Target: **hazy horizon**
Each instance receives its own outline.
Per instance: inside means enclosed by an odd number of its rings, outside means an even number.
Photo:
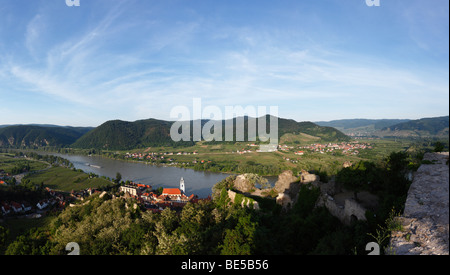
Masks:
[[[6,124],[0,124],[0,128],[4,127],[15,126],[46,126],[51,127],[55,126],[60,127],[71,127],[75,128],[78,127],[95,128],[109,121],[120,120],[122,119],[112,119],[103,122],[97,125],[92,126],[92,125],[85,126],[75,125],[67,125],[63,124],[59,125],[57,124],[41,123],[28,123]],[[392,119],[388,119],[384,118],[380,119],[366,118],[353,118],[333,120],[323,121],[298,120],[293,119],[297,122],[310,122],[315,123],[339,121],[348,120],[411,120],[416,120],[430,118],[445,117],[450,115],[441,115],[443,116],[429,117],[425,117],[417,119],[395,119],[397,118]],[[145,119],[140,119],[131,121],[123,120],[121,121],[130,122],[136,122],[134,121],[153,119],[159,120],[160,119],[153,118],[149,118]],[[283,119],[291,120],[291,118],[281,117],[277,117]],[[174,120],[165,120],[161,119],[163,121],[176,121]],[[242,116],[237,116],[232,119],[237,118]],[[226,120],[228,119],[223,119]]]

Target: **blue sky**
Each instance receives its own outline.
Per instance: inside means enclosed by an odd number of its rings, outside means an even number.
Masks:
[[[368,7],[365,0],[160,0],[108,0],[80,0],[80,7],[68,7],[63,0],[0,0],[0,124],[15,124],[42,123],[78,126],[97,126],[108,120],[118,119],[130,121],[151,118],[170,120],[170,108],[181,105],[192,108],[193,98],[201,98],[203,106],[214,105],[225,110],[225,106],[279,106],[279,116],[300,121],[315,121],[354,118],[417,118],[449,115],[449,2],[445,0],[380,0],[380,7]]]

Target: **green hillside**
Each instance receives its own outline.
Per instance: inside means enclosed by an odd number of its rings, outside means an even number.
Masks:
[[[87,132],[93,128],[86,127],[65,127],[51,126],[43,127],[45,126],[22,125],[18,125],[14,126],[8,126],[0,129],[0,147],[22,147],[45,146],[67,146],[73,143]]]
[[[124,150],[157,146],[180,146],[193,145],[195,142],[173,142],[170,136],[170,129],[173,122],[151,119],[131,122],[116,120],[106,122],[88,133],[75,142],[72,146],[76,148],[82,148],[86,149],[93,148],[97,148],[117,150]],[[296,134],[304,133],[310,136],[317,137],[324,141],[342,141],[350,139],[341,132],[331,127],[322,127],[310,122],[298,122],[297,121],[278,118],[278,123],[279,137],[289,133]],[[244,117],[244,132],[245,140],[247,140],[248,118]],[[221,121],[223,129],[223,140],[225,140],[225,121]],[[233,132],[236,133],[236,119],[233,120]],[[191,120],[191,141],[192,137],[193,122]],[[205,125],[206,120],[201,120],[201,126]],[[268,123],[267,129],[271,129]],[[267,116],[267,121],[269,121],[269,116]]]
[[[350,136],[381,137],[409,137],[416,138],[429,137],[444,138],[449,136],[449,116],[444,116],[442,117],[425,118],[416,120],[400,119],[351,119],[337,120],[326,122],[322,121],[316,123],[321,126],[327,126],[335,128]]]
[[[310,122],[297,122],[293,120],[279,119],[279,136],[281,137],[285,134],[291,133],[298,134],[303,133],[312,136],[321,138],[322,141],[346,141],[350,138],[340,131],[332,127],[324,126],[320,126],[314,123]]]
[[[97,148],[117,150],[123,150],[147,147],[152,146],[173,146],[177,145],[170,137],[170,129],[173,122],[151,119],[146,120],[141,120],[133,122],[129,122],[117,120],[106,122],[83,136],[75,142],[72,146],[76,148]]]
[[[376,130],[380,130],[387,127],[397,124],[410,121],[406,119],[344,119],[342,120],[335,120],[326,122],[324,121],[317,122],[315,123],[321,126],[327,126],[345,130],[350,129],[365,127],[372,127]]]
[[[444,117],[425,118],[417,120],[414,120],[398,124],[388,127],[384,128],[383,131],[415,131],[425,133],[431,135],[441,135],[447,133],[448,136],[449,122],[449,116],[442,116]]]

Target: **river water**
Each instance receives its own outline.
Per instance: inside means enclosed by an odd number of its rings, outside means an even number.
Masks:
[[[201,199],[211,195],[213,185],[229,176],[229,174],[209,172],[205,171],[196,171],[189,169],[174,167],[156,166],[138,162],[129,162],[99,157],[100,156],[88,156],[52,153],[52,155],[59,156],[68,160],[74,165],[76,169],[80,169],[87,173],[91,172],[100,176],[104,176],[114,179],[118,171],[122,176],[122,180],[125,181],[129,180],[137,183],[150,184],[155,190],[159,187],[170,188],[179,188],[180,180],[184,177],[186,193],[188,196],[192,194],[198,195]],[[269,182],[273,184],[276,179],[269,176]]]

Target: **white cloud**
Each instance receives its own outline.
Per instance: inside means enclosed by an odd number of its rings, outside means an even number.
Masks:
[[[448,49],[449,43],[448,39],[449,25],[449,2],[446,0],[436,0],[431,3],[427,1],[409,1],[408,5],[404,5],[401,15],[405,22],[408,29],[408,32],[411,40],[415,42],[417,46],[427,51],[437,51],[448,54]]]
[[[52,15],[41,13],[35,15],[27,24],[24,47],[35,57],[34,62],[25,62],[17,55],[1,57],[0,81],[10,86],[19,86],[29,92],[67,103],[67,109],[77,109],[98,111],[99,116],[131,120],[151,117],[168,119],[170,108],[179,105],[191,106],[193,97],[201,97],[205,105],[229,106],[238,105],[251,105],[280,106],[280,113],[296,114],[299,104],[309,105],[309,113],[319,112],[332,116],[338,111],[349,113],[342,106],[348,106],[349,102],[360,110],[385,110],[389,108],[406,109],[407,105],[417,105],[424,102],[430,105],[427,93],[443,98],[448,91],[448,77],[394,62],[383,56],[371,56],[371,52],[357,54],[302,36],[306,29],[297,33],[292,29],[267,28],[263,29],[250,25],[240,26],[229,24],[218,25],[215,20],[202,17],[180,18],[172,22],[153,13],[151,18],[144,18],[140,15],[130,18],[125,1],[107,10],[97,23],[81,24],[73,36],[65,36],[56,43],[36,51],[32,46],[43,42],[42,34],[48,32],[46,28]]]
[[[39,40],[42,34],[42,31],[45,26],[42,15],[41,14],[37,14],[30,22],[27,26],[25,36],[25,46],[32,57],[35,59],[37,58],[36,48],[40,46],[41,45]]]

